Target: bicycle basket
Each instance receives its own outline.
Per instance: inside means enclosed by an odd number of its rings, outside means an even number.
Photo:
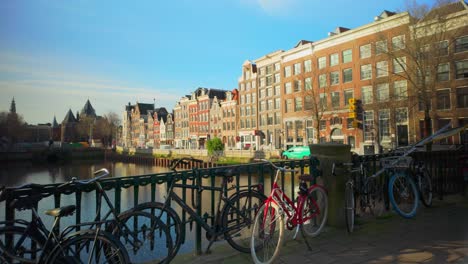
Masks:
[[[408,156],[404,157],[396,156],[392,156],[394,157],[388,157],[382,158],[380,159],[380,163],[383,168],[408,168],[410,167],[412,162],[412,158]]]

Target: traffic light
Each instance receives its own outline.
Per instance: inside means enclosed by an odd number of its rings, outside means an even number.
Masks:
[[[362,121],[363,119],[363,112],[362,101],[358,99],[359,100],[355,100],[355,104],[354,109],[355,107],[354,111],[356,116],[355,119]]]

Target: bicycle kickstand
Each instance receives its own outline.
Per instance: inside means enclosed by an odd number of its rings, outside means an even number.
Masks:
[[[306,244],[309,251],[312,251],[312,249],[307,239],[307,237],[304,232],[303,228],[300,228],[300,225],[297,226],[296,234],[297,234],[299,227],[301,231],[301,234]],[[296,236],[295,234],[294,239]]]
[[[210,249],[213,244],[217,239],[217,236],[219,235],[213,235],[210,239],[210,241],[205,251],[205,254],[211,254],[211,250]]]

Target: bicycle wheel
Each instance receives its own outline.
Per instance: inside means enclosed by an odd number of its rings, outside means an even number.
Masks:
[[[268,264],[273,262],[278,255],[283,241],[284,223],[283,215],[281,214],[277,205],[272,202],[266,202],[259,210],[255,219],[253,230],[251,236],[251,253],[254,263],[261,264]]]
[[[433,197],[431,178],[428,170],[427,169],[423,169],[423,171],[418,173],[417,177],[418,181],[417,183],[419,188],[421,200],[425,207],[431,207],[432,203],[432,195]]]
[[[63,264],[88,263],[93,263],[97,264],[104,263],[118,264],[130,262],[127,252],[122,244],[107,233],[101,232],[97,233],[95,230],[85,230],[60,242],[52,251],[48,257],[46,263]]]
[[[184,239],[182,231],[182,226],[180,218],[178,214],[172,208],[167,206],[165,207],[163,203],[155,202],[146,202],[148,203],[143,203],[132,209],[132,210],[136,211],[140,211],[147,212],[159,219],[165,224],[168,229],[171,236],[172,242],[172,248],[171,259],[176,256]]]
[[[38,259],[42,253],[46,238],[39,234],[34,234],[27,231],[25,227],[13,226],[5,226],[0,228],[0,259],[2,259],[2,263],[36,263]],[[8,239],[11,239],[11,246],[6,245]]]
[[[385,204],[382,186],[381,185],[375,177],[371,177],[373,178],[368,178],[367,183],[367,188],[366,186],[367,192],[367,201],[366,201],[370,210],[371,214],[375,216],[381,216],[385,210]]]
[[[117,222],[114,221],[110,228],[112,228],[112,234],[118,236],[121,242],[126,248],[132,263],[163,263],[171,257],[173,243],[169,231],[163,223],[154,216],[147,212],[131,210],[123,213],[118,216],[120,227],[117,227]]]
[[[235,249],[241,252],[248,253],[250,252],[251,229],[256,215],[259,209],[266,199],[264,195],[255,191],[246,191],[238,194],[231,198],[224,208],[222,215],[222,227],[225,231],[224,236],[228,243]]]
[[[318,235],[321,231],[326,223],[328,212],[328,199],[327,194],[324,188],[318,185],[312,185],[308,191],[307,199],[304,203],[302,211],[302,217],[303,221],[304,231],[308,236],[314,237]]]
[[[347,229],[348,233],[352,233],[354,229],[355,208],[354,191],[353,185],[352,181],[348,181],[345,188],[345,217]]]
[[[416,213],[418,205],[418,192],[415,184],[413,180],[405,174],[398,172],[391,176],[389,183],[389,187],[388,191],[389,195],[389,199],[393,207],[397,213],[403,217],[408,218],[412,218]]]

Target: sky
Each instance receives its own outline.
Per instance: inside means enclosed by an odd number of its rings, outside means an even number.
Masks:
[[[171,1],[155,0],[124,1],[114,0],[5,0],[0,2],[0,111],[8,111],[14,96],[17,110],[29,124],[52,122],[54,115],[60,123],[69,109],[75,113],[82,109],[88,98],[99,116],[114,112],[121,115],[127,103],[155,103],[156,107],[166,107],[170,112],[180,98],[200,87],[230,90],[236,88],[243,61],[257,59],[270,52],[291,49],[301,39],[316,41],[327,37],[327,33],[339,26],[354,28],[372,22],[374,17],[384,10],[395,11],[405,9],[405,0],[380,1],[372,0],[337,0],[333,1],[305,0],[175,0]]]

